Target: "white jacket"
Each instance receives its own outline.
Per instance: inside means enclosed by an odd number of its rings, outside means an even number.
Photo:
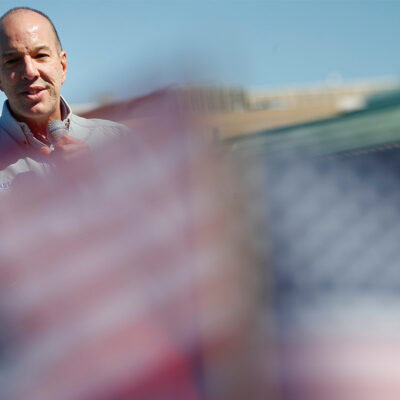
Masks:
[[[12,115],[9,109],[8,101],[5,101],[0,119],[0,192],[7,190],[11,188],[13,179],[18,175],[22,173],[33,172],[38,175],[42,176],[51,170],[52,166],[49,162],[49,158],[41,155],[39,149],[45,145],[34,137],[27,124],[17,121]],[[76,138],[84,141],[92,148],[127,132],[127,128],[123,125],[110,121],[98,119],[86,119],[72,114],[68,105],[61,97],[62,118],[69,130],[68,134]]]

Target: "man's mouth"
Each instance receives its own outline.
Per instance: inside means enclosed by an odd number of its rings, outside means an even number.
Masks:
[[[30,89],[26,91],[26,93],[31,94],[35,94],[39,92],[39,91],[43,89]]]
[[[46,88],[38,87],[29,87],[21,92],[21,94],[31,100],[36,100],[40,99],[42,93],[45,89]]]
[[[44,88],[42,87],[38,87],[34,86],[36,87],[29,87],[22,91],[23,94],[35,94],[42,90],[44,90]]]

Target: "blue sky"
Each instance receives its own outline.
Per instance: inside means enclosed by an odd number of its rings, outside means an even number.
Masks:
[[[139,95],[156,88],[176,83],[207,83],[251,87],[279,87],[325,80],[331,73],[338,73],[346,80],[371,78],[383,76],[400,76],[400,1],[235,1],[231,0],[197,1],[130,1],[126,0],[50,1],[26,1],[19,4],[14,1],[2,0],[1,13],[17,5],[25,5],[40,9],[49,15],[55,23],[68,56],[68,76],[62,93],[71,104],[93,101],[101,94],[108,94],[117,99]]]

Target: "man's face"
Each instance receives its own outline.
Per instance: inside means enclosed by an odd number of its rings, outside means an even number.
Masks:
[[[12,111],[16,118],[24,122],[43,123],[56,119],[60,119],[60,91],[66,75],[66,53],[60,49],[54,32],[49,22],[43,16],[28,10],[21,10],[7,16],[0,27],[0,89],[6,94]]]

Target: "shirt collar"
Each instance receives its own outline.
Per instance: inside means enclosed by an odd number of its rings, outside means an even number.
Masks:
[[[68,104],[63,98],[61,95],[60,99],[61,107],[61,116],[64,123],[69,124],[69,120],[71,115],[71,110]]]
[[[44,146],[44,143],[34,137],[34,136],[30,129],[26,123],[17,121],[11,113],[9,106],[8,99],[4,103],[1,118],[3,125],[11,137],[18,142],[21,146],[26,147],[30,146],[35,148],[39,150],[40,148]],[[60,96],[61,117],[68,129],[69,127],[71,114],[71,110],[67,102]]]

